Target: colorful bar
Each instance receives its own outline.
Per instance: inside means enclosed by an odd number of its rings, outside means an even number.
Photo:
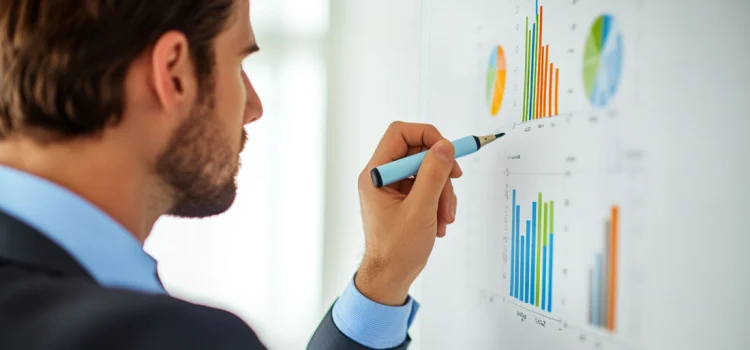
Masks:
[[[536,91],[535,87],[536,75],[536,57],[537,53],[536,38],[536,22],[532,26],[532,36],[531,40],[532,44],[532,52],[530,65],[531,73],[530,77],[529,96],[529,116],[528,120],[534,119],[535,111],[535,103],[534,105]]]
[[[600,307],[601,303],[600,298],[601,284],[602,268],[601,266],[602,262],[602,258],[601,254],[597,254],[595,258],[594,271],[594,280],[592,284],[592,305],[591,303],[592,311],[592,324],[599,326],[601,325],[601,312]]]
[[[547,277],[547,252],[546,233],[545,231],[544,238],[545,236],[544,243],[542,250],[543,252],[543,257],[542,262],[543,260],[542,271],[542,282],[541,303],[541,309],[544,310],[546,309],[546,295],[547,283],[546,285]]]
[[[552,108],[553,106],[552,100],[553,100],[552,96],[553,96],[553,78],[554,67],[552,63],[549,63],[549,82],[548,87],[549,85],[548,104],[549,112],[547,113],[551,116],[555,115]]]
[[[516,248],[516,274],[515,297],[519,299],[520,293],[520,283],[522,279],[519,275],[521,271],[520,267],[522,260],[520,254],[523,246],[520,241],[520,206],[516,204],[515,209],[515,222]]]
[[[528,65],[530,54],[530,50],[529,43],[531,34],[529,30],[529,24],[528,17],[526,17],[526,37],[525,44],[526,42],[525,53],[525,58],[524,85],[524,89],[523,108],[522,120],[527,122],[528,110],[528,106],[526,102],[528,97],[529,72],[529,65]]]
[[[545,51],[544,66],[544,83],[543,90],[544,88],[543,99],[543,105],[544,105],[543,109],[545,117],[547,117],[551,115],[550,111],[550,107],[547,103],[548,98],[547,87],[548,84],[551,84],[551,79],[548,79],[548,75],[549,71],[548,72],[549,58],[549,45],[546,45]]]
[[[542,82],[544,75],[542,75],[542,71],[544,68],[544,51],[542,45],[542,38],[544,38],[544,5],[539,8],[539,15],[537,19],[537,23],[539,23],[539,42],[536,44],[539,48],[540,56],[536,59],[539,66],[538,74],[539,78],[537,82],[537,87],[539,90],[537,97],[539,106],[537,109],[537,113],[536,117],[541,118],[543,113],[542,108],[542,98],[544,86]]]
[[[515,222],[516,194],[516,190],[512,190],[512,201],[511,232],[511,254],[510,283],[510,295],[515,297],[515,263],[516,247],[515,226]]]
[[[588,300],[588,323],[590,324],[594,324],[593,321],[594,317],[593,302],[593,296],[594,276],[594,269],[590,267],[588,277],[588,282],[589,290],[587,294]]]
[[[537,238],[536,251],[536,266],[541,266],[541,249],[543,237],[543,230],[538,230],[534,233]],[[535,297],[536,303],[534,304],[538,307],[540,304],[539,296],[540,298],[540,284],[541,270],[537,268],[535,278],[536,280]],[[537,219],[541,221],[541,217]],[[546,204],[543,205],[546,207]]]
[[[600,308],[599,325],[603,327],[607,326],[608,318],[609,276],[609,249],[611,237],[611,222],[607,221],[605,226],[604,239],[604,244],[601,264],[600,291]]]
[[[555,109],[554,113],[555,115],[559,115],[558,104],[559,106],[559,68],[556,68],[555,73]]]
[[[552,304],[553,282],[553,265],[554,259],[553,261],[554,245],[554,234],[550,232],[549,251],[550,251],[549,258],[548,286],[547,305],[547,311],[552,313]]]
[[[610,271],[609,272],[610,278],[609,282],[608,311],[608,315],[607,328],[614,333],[615,327],[615,308],[617,280],[617,252],[618,248],[617,244],[618,238],[619,216],[619,209],[616,205],[611,208],[611,232],[609,252],[610,263],[609,264]]]
[[[532,201],[531,242],[531,268],[530,272],[531,276],[530,289],[531,289],[530,296],[530,303],[535,305],[535,301],[538,300],[538,293],[535,293],[535,290],[538,291],[538,283],[539,283],[537,267],[539,266],[538,262],[538,258],[537,251],[535,248],[537,245],[537,233],[536,226],[537,218],[536,213],[537,203]]]
[[[546,101],[547,91],[546,87],[548,82],[547,77],[547,68],[549,45],[547,45],[543,48],[542,65],[542,83],[541,88],[542,92],[541,97],[542,113],[542,117],[547,117],[547,108]]]
[[[520,270],[520,283],[521,281],[519,300],[524,301],[524,296],[526,292],[525,284],[526,276],[525,268],[521,267]],[[525,242],[526,236],[521,236],[521,252],[520,257],[521,261],[521,265],[525,267]]]
[[[530,221],[527,219],[526,224],[526,257],[524,269],[525,269],[525,285],[524,302],[528,303],[530,299],[530,285],[531,281],[530,272],[530,249],[531,237],[529,236],[530,232]]]
[[[548,233],[549,232],[551,233],[554,232],[554,201],[550,201],[550,220]]]

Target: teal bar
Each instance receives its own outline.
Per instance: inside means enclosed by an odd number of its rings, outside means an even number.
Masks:
[[[524,77],[525,75],[524,86],[523,111],[522,122],[526,122],[528,114],[528,93],[529,75],[529,71],[530,43],[531,33],[528,27],[528,17],[526,17],[526,37],[525,44],[526,42],[525,53],[525,70]]]

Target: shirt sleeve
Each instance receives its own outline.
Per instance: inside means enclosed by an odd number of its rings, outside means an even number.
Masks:
[[[356,287],[353,278],[333,307],[333,320],[337,328],[348,337],[361,345],[375,349],[385,349],[397,347],[406,340],[408,330],[419,308],[419,304],[410,295],[405,305],[396,307],[380,304],[365,297]]]

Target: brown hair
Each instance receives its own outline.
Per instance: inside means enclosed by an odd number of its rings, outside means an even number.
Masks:
[[[38,130],[51,133],[60,138],[92,135],[121,120],[124,107],[124,79],[131,62],[151,46],[166,32],[172,30],[180,31],[187,37],[198,80],[202,82],[210,78],[215,62],[212,40],[225,30],[234,9],[235,0],[0,0],[0,141],[13,132]]]

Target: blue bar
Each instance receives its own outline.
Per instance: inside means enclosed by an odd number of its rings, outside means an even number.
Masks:
[[[526,247],[526,252],[525,256],[526,256],[525,266],[524,268],[526,272],[525,285],[525,289],[524,302],[529,303],[530,297],[529,299],[530,289],[530,279],[531,281],[530,274],[530,247],[531,237],[529,237],[530,231],[530,221],[526,219],[526,241],[525,239]]]
[[[516,263],[515,267],[516,269],[515,297],[520,300],[520,283],[522,279],[519,274],[521,270],[521,266],[522,260],[520,253],[523,247],[520,240],[520,206],[517,205],[515,211],[515,224],[516,246],[516,257],[515,255]]]
[[[522,267],[520,270],[520,280],[521,284],[520,289],[520,293],[517,298],[518,300],[523,301],[524,301],[523,295],[524,296],[526,292],[526,291],[524,282],[526,277],[526,273]],[[520,240],[521,246],[520,254],[521,264],[523,265],[525,261],[525,251],[524,246],[525,240],[525,236],[521,236]]]
[[[547,283],[545,283],[547,280],[546,276],[547,274],[547,247],[543,246],[542,250],[543,254],[543,258],[542,260],[543,264],[542,271],[542,277],[541,281],[542,286],[541,299],[541,309],[544,310],[546,309],[546,289]]]
[[[549,280],[548,284],[547,307],[547,311],[552,313],[552,297],[553,285],[552,281],[553,273],[553,264],[554,238],[554,234],[550,232],[549,237],[549,271],[548,276]]]
[[[532,206],[532,221],[531,228],[532,232],[531,255],[531,268],[530,272],[531,276],[531,281],[530,286],[531,292],[530,303],[535,305],[535,295],[536,273],[537,266],[536,265],[536,256],[537,236],[536,232],[537,222],[537,203],[533,201]]]
[[[533,87],[535,86],[535,70],[534,57],[536,57],[536,46],[535,33],[536,23],[534,23],[532,27],[532,44],[531,67],[531,71],[529,89],[529,94],[530,98],[529,99],[528,120],[533,119],[533,112],[532,112],[534,104],[535,98],[534,94],[535,90]]]
[[[512,223],[512,228],[511,235],[512,233],[511,246],[512,251],[511,255],[510,288],[510,295],[514,297],[515,283],[515,257],[516,251],[515,238],[515,223],[516,195],[516,191],[514,188],[512,196],[512,215],[511,219]]]
[[[592,303],[591,307],[592,319],[592,324],[597,326],[601,325],[601,312],[600,308],[601,302],[600,295],[601,287],[602,254],[596,254],[591,288],[592,288]]]

